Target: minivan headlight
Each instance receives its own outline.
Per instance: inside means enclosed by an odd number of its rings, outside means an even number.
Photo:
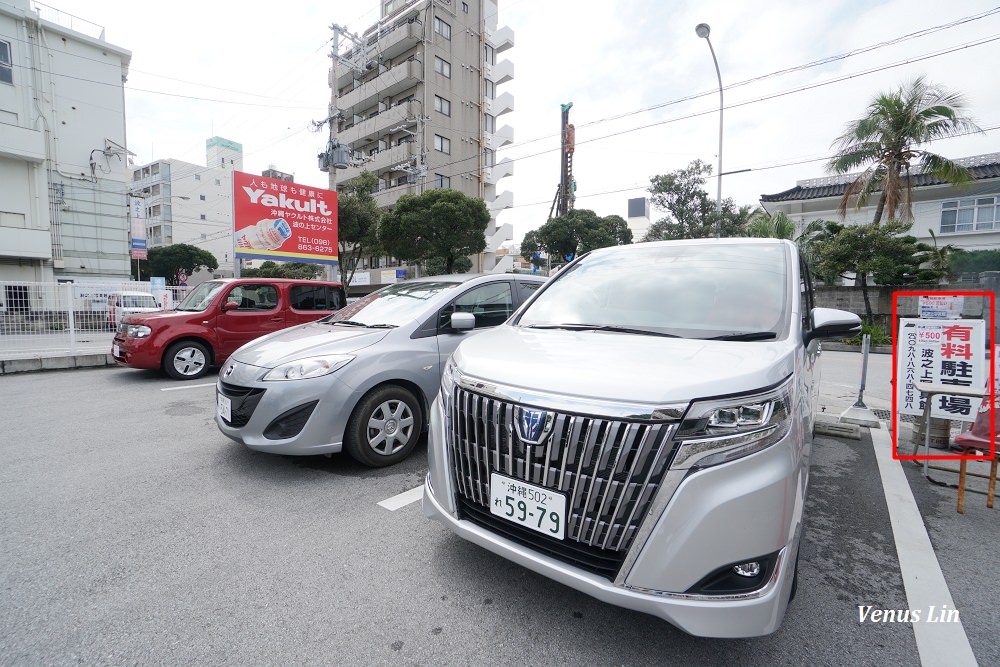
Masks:
[[[442,376],[441,381],[440,391],[443,404],[447,406],[450,402],[453,392],[455,386],[461,377],[461,371],[459,371],[452,355],[447,360]]]
[[[276,367],[265,374],[261,379],[265,381],[284,381],[314,378],[329,374],[343,367],[355,358],[353,355],[327,355],[307,358],[286,363]]]
[[[144,325],[133,325],[127,325],[126,334],[128,337],[135,338],[144,338],[151,335],[151,328]]]
[[[738,459],[760,451],[778,442],[789,432],[790,424],[792,383],[790,378],[774,389],[749,395],[694,402],[675,437],[681,441],[671,469],[705,468]]]

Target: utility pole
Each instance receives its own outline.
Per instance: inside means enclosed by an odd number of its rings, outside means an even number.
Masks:
[[[575,127],[568,122],[569,112],[574,103],[570,102],[561,105],[561,173],[560,182],[552,205],[550,209],[549,218],[565,216],[574,206],[576,185],[572,172],[572,164],[575,147]]]

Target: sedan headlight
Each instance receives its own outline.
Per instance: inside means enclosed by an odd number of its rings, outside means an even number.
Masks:
[[[151,335],[151,328],[144,325],[133,325],[127,325],[126,334],[128,337],[135,338],[144,338]]]
[[[791,379],[773,389],[749,395],[693,403],[675,437],[681,441],[678,452],[671,467],[677,469],[703,468],[735,460],[762,450],[781,440],[789,432],[791,407]]]
[[[283,364],[271,370],[262,377],[262,381],[284,381],[314,378],[330,374],[343,367],[356,357],[350,355],[327,355],[307,358]]]

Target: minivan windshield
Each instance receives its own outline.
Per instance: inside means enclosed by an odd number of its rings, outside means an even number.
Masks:
[[[206,310],[217,293],[225,287],[226,283],[209,281],[200,284],[177,305],[176,310],[181,311],[191,311],[198,312]]]
[[[390,327],[399,326],[413,320],[421,314],[433,298],[442,293],[456,288],[462,283],[449,281],[421,281],[417,282],[406,282],[388,286],[370,294],[348,305],[334,314],[320,320],[321,322],[333,325],[360,325],[372,327]]]
[[[126,308],[157,308],[158,306],[154,298],[151,294],[122,294],[121,299],[122,306]]]
[[[594,252],[558,274],[517,319],[516,325],[537,328],[558,328],[676,336],[689,338],[751,341],[775,339],[782,335],[788,321],[786,247],[780,243],[729,244],[719,243],[686,244],[682,243],[644,244]]]

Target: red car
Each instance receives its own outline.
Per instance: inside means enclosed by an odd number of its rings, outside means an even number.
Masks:
[[[272,332],[313,321],[337,311],[347,303],[342,283],[311,280],[238,278],[208,281],[197,286],[174,310],[127,315],[118,327],[112,346],[113,357],[119,365],[135,368],[161,369],[174,378],[186,380],[202,377],[210,367],[222,364],[235,350],[251,340]]]

